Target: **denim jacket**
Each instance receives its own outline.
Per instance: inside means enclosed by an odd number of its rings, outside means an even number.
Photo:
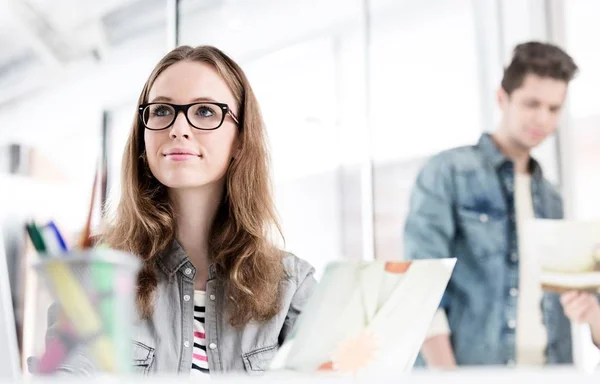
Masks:
[[[519,280],[519,255],[515,214],[514,189],[514,167],[512,161],[502,154],[488,134],[483,134],[477,145],[448,150],[430,159],[419,175],[411,197],[410,210],[405,227],[405,253],[408,259],[456,257],[458,261],[441,304],[447,315],[451,332],[450,339],[458,365],[513,364],[516,360],[516,331],[514,324],[517,318],[517,307]],[[544,293],[541,306],[548,339],[545,355],[547,364],[561,364],[572,363],[571,324],[564,314],[558,295]],[[562,201],[555,189],[543,176],[539,165],[533,158],[530,163],[532,178],[532,198],[535,216],[539,218],[559,219],[563,217]]]
[[[277,315],[265,322],[252,321],[239,328],[233,328],[229,323],[224,304],[226,300],[223,284],[216,276],[214,266],[210,267],[206,290],[205,329],[209,370],[211,374],[245,372],[252,375],[267,370],[279,347],[291,330],[303,307],[309,298],[316,284],[313,267],[306,262],[290,254],[285,254],[283,262],[288,276],[283,283],[281,310]],[[158,261],[159,283],[154,295],[154,313],[150,319],[136,321],[133,327],[133,372],[141,374],[189,374],[192,366],[194,306],[193,302],[195,269],[182,248],[177,242],[173,242],[171,249],[161,254]],[[95,371],[94,365],[85,352],[81,351],[60,368],[62,372],[87,375]]]

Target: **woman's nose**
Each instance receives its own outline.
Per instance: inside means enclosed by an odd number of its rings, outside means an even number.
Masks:
[[[179,112],[175,119],[170,131],[170,137],[173,139],[180,137],[187,139],[189,139],[191,132],[192,127],[189,124],[183,112]]]

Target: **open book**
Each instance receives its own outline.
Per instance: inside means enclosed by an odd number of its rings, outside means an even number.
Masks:
[[[521,251],[536,259],[540,269],[540,282],[544,290],[558,293],[570,290],[577,290],[598,291],[600,287],[600,222],[567,220],[534,219],[526,221],[524,231],[525,237]]]
[[[361,261],[342,261],[329,264],[315,292],[303,310],[292,332],[280,349],[270,368],[277,370],[289,370],[306,373],[331,372],[338,374],[382,374],[407,372],[411,370],[452,273],[456,260],[452,259],[422,260],[409,262]]]

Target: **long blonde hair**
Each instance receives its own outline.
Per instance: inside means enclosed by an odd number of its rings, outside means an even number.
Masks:
[[[227,306],[231,324],[235,326],[245,325],[250,320],[265,321],[278,313],[281,293],[280,284],[285,275],[282,263],[282,252],[269,239],[273,226],[281,233],[273,203],[269,174],[269,162],[264,125],[257,100],[243,71],[233,60],[216,48],[209,46],[190,47],[182,46],[171,51],[158,63],[144,86],[139,98],[139,105],[147,102],[149,91],[157,78],[166,68],[182,60],[209,64],[215,68],[232,92],[239,106],[239,127],[240,149],[227,170],[224,195],[211,228],[209,239],[209,249],[219,278],[224,281],[228,300]],[[103,241],[112,247],[136,254],[143,260],[143,267],[138,277],[137,300],[138,309],[142,317],[148,318],[153,312],[153,293],[158,283],[156,260],[158,255],[167,249],[175,238],[176,225],[171,204],[167,196],[167,188],[152,176],[145,159],[144,128],[136,114],[127,143],[123,159],[121,194],[114,219],[103,235]]]

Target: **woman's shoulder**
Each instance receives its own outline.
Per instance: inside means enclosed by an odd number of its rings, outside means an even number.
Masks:
[[[295,281],[299,284],[308,278],[312,278],[315,272],[314,267],[310,263],[303,259],[298,257],[292,253],[288,252],[283,252],[283,263],[286,274],[291,280]]]

